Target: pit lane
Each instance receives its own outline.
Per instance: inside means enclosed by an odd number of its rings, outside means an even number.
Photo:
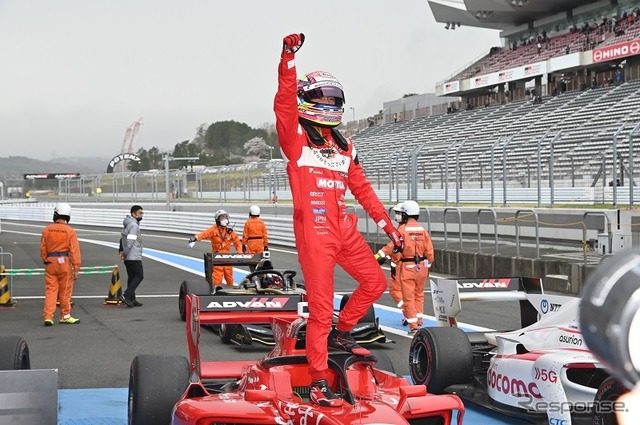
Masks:
[[[58,424],[126,424],[126,391],[130,361],[138,354],[167,354],[188,356],[184,326],[178,315],[177,296],[180,283],[188,279],[202,279],[202,256],[211,246],[206,242],[200,242],[192,249],[187,247],[187,238],[161,232],[145,232],[142,222],[145,250],[145,279],[137,291],[139,300],[145,307],[133,308],[103,305],[109,289],[111,275],[82,275],[74,287],[74,317],[81,318],[81,324],[73,326],[57,324],[46,328],[42,324],[43,276],[14,276],[11,295],[17,302],[15,308],[0,309],[0,335],[22,335],[29,344],[32,369],[58,369],[60,414]],[[5,253],[12,253],[14,268],[40,268],[39,243],[43,224],[3,221],[0,245]],[[119,265],[122,285],[126,288],[126,272],[117,255],[118,230],[77,226],[84,266]],[[377,303],[376,310],[385,331],[395,344],[374,344],[373,348],[387,352],[399,374],[409,375],[408,358],[410,340],[401,324],[401,314],[386,293]],[[466,305],[459,317],[461,322],[491,329],[517,328],[519,319],[518,304],[474,303]],[[269,349],[263,346],[241,347],[223,345],[216,334],[204,330],[202,338],[202,359],[255,359],[267,353]],[[517,423],[512,419],[498,416],[484,409],[470,406],[465,423],[498,424]],[[272,260],[276,268],[297,270],[302,281],[296,254],[293,250],[271,247]],[[338,266],[335,273],[335,294],[350,293],[356,284]],[[430,297],[426,296],[426,314],[433,314]],[[238,282],[243,272],[239,269],[236,273]]]

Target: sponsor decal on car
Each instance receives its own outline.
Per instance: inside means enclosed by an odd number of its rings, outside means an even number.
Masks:
[[[509,278],[504,280],[486,280],[479,282],[458,282],[458,288],[463,289],[494,289],[492,288],[506,289],[510,286],[510,282]]]
[[[247,301],[234,300],[226,301],[221,300],[219,301],[212,301],[207,305],[206,309],[274,309],[282,309],[291,298],[275,298],[264,297],[262,298],[253,298]]]
[[[253,254],[216,254],[212,257],[215,259],[251,259],[253,258]]]
[[[549,312],[554,312],[559,310],[562,306],[562,304],[548,302],[550,301],[546,299],[542,299],[540,305],[540,309],[543,314],[547,314]]]
[[[512,377],[498,372],[498,368],[494,363],[487,372],[487,385],[499,393],[515,397],[521,397],[532,396],[539,399],[543,398],[534,382],[525,382],[524,380]]]
[[[312,197],[322,197],[324,196],[324,192],[320,192],[313,191],[309,192],[309,196]]]
[[[559,342],[562,343],[577,346],[582,346],[583,342],[582,338],[576,337],[575,335],[571,335],[561,334],[559,337]]]
[[[324,208],[313,208],[312,211],[313,214],[316,215],[326,215],[326,209]]]

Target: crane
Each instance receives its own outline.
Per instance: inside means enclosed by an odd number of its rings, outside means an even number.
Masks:
[[[133,153],[133,144],[135,136],[137,135],[143,123],[143,119],[139,118],[138,120],[133,123],[126,129],[124,138],[121,149],[121,154],[129,153]],[[122,161],[118,166],[120,172],[125,171],[125,167],[124,162],[126,161]]]

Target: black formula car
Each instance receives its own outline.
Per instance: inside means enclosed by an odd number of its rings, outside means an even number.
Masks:
[[[185,298],[187,294],[220,296],[220,306],[227,310],[240,311],[244,309],[255,308],[267,302],[274,302],[278,295],[299,295],[302,302],[306,300],[304,284],[295,282],[296,270],[275,270],[270,259],[260,254],[233,254],[205,253],[204,258],[206,281],[187,280],[182,282],[179,293],[179,313],[182,320],[186,320]],[[241,346],[247,346],[256,343],[268,346],[274,346],[276,342],[271,327],[268,323],[230,324],[226,323],[209,326],[218,332],[223,343],[231,343]],[[392,342],[381,329],[373,307],[370,307],[366,314],[352,330],[352,335],[361,344]],[[211,273],[213,266],[230,266],[242,266],[255,265],[255,271],[249,274],[236,286],[216,286],[212,284]],[[336,316],[349,299],[349,295],[343,295]],[[246,295],[256,295],[248,305],[246,299]]]

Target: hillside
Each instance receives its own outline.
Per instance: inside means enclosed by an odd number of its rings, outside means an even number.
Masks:
[[[104,173],[111,158],[57,158],[47,161],[43,161],[20,156],[12,156],[8,157],[0,157],[0,180],[22,179],[24,173],[46,173],[69,172],[77,172],[85,174],[95,174]]]

